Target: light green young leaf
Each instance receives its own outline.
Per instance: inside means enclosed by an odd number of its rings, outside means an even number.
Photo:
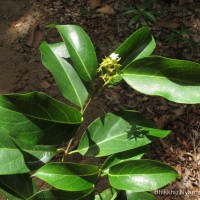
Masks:
[[[145,94],[152,95],[156,95],[161,96],[169,100],[179,103],[186,103],[191,104],[200,103],[200,64],[194,62],[182,60],[177,60],[156,56],[152,56],[154,57],[149,57],[140,59],[135,61],[126,67],[123,71],[121,75],[124,80],[134,89],[139,91]]]
[[[59,190],[44,190],[37,193],[35,195],[28,199],[29,200],[55,200],[53,199],[58,200],[90,200],[94,199],[94,194],[93,189],[89,189],[91,190],[81,191],[71,192]]]
[[[119,54],[119,57],[121,57],[120,63],[122,64],[122,67],[124,67],[131,63],[133,61],[137,59],[145,57],[151,55],[156,46],[154,39],[151,35],[149,29],[147,28],[141,28],[135,32],[122,43],[114,52],[117,54]]]
[[[68,50],[70,57],[75,68],[77,73],[78,73],[82,80],[86,82],[91,82],[97,71],[98,64],[95,51],[92,43],[90,39],[84,30],[80,27],[76,25],[57,25],[56,27],[64,41]]]
[[[41,52],[43,65],[48,69],[49,69],[52,74],[53,75],[58,86],[63,96],[70,101],[78,106],[83,107],[88,97],[88,93],[84,85],[76,72],[69,62],[71,61],[70,56],[64,42],[53,44],[48,44],[44,41],[40,46],[40,50]]]
[[[86,156],[95,156],[97,157],[109,155],[139,147],[150,143],[154,137],[158,137],[162,138],[168,135],[170,131],[165,131],[156,129],[151,126],[138,112],[132,111],[123,112],[114,114],[108,112],[104,117],[98,118],[92,122],[86,130],[81,139],[78,149],[70,153],[80,152],[79,153]]]
[[[64,163],[50,163],[45,165],[38,170],[33,176],[35,176],[45,181],[54,187],[61,190],[70,191],[82,191],[94,188],[94,185],[98,177],[99,170],[97,166],[93,165],[80,164],[72,163],[66,163],[62,162]]]
[[[130,190],[133,192],[142,192],[155,190],[164,186],[175,180],[175,179],[179,177],[178,173],[172,168],[169,166],[164,164],[157,161],[149,160],[134,160],[130,161],[126,161],[122,163],[120,163],[111,167],[108,174],[111,186],[119,190]]]
[[[8,199],[13,200],[17,200],[26,199],[33,195],[34,193],[38,191],[38,189],[33,179],[31,179],[29,174],[19,174],[15,175],[8,175],[0,176],[0,193],[5,195]]]

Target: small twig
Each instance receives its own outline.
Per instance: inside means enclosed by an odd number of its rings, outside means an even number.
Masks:
[[[70,147],[73,141],[73,137],[72,140],[71,138],[65,151],[65,152],[63,160],[64,161],[66,156],[69,152]]]
[[[90,98],[85,106],[81,112],[83,113],[81,114],[84,114],[90,103],[92,99],[92,97],[90,97]]]
[[[95,95],[100,91],[101,92],[103,88],[103,86],[101,86],[97,88],[93,93],[83,109],[81,110],[82,114],[84,114],[89,106]],[[64,161],[66,157],[69,153],[70,148],[72,144],[73,140],[74,137],[71,139],[70,140],[65,151],[64,156],[62,160],[63,161]],[[76,135],[80,128],[79,126],[79,128],[74,135]]]

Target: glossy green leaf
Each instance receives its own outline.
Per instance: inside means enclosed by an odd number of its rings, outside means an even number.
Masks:
[[[34,145],[45,144],[59,144],[69,139],[73,136],[77,126],[71,124],[81,123],[82,119],[82,115],[79,111],[74,108],[55,100],[42,93],[32,92],[33,93],[23,94],[1,95],[0,98],[0,112],[1,116],[0,121],[0,131],[5,133],[9,135],[13,138],[28,144]]]
[[[98,177],[99,170],[97,166],[91,165],[82,164],[70,163],[49,163],[44,166],[37,171],[34,175],[41,179],[45,181],[54,187],[61,190],[70,191],[80,191],[87,190],[93,188],[96,181]]]
[[[18,115],[12,115],[8,117],[10,118],[1,118],[0,121],[0,132],[3,132],[9,135],[13,138],[24,143],[26,143],[30,145],[55,145],[60,144],[71,139],[74,135],[77,130],[78,126],[65,124],[61,124],[34,119],[26,118],[20,114]]]
[[[57,25],[56,27],[63,39],[69,52],[72,62],[77,72],[83,81],[87,82],[91,82],[93,78],[97,71],[98,64],[95,51],[92,43],[90,39],[84,30],[80,27],[76,25]]]
[[[43,65],[48,69],[49,69],[52,74],[53,75],[58,86],[63,96],[70,101],[80,107],[83,108],[84,104],[86,101],[88,97],[88,93],[84,85],[76,72],[69,62],[70,62],[70,56],[64,42],[53,44],[48,44],[44,41],[40,46],[40,53],[41,51]]]
[[[124,68],[126,66],[134,60],[148,56],[152,53],[156,46],[154,39],[151,35],[149,29],[147,28],[141,28],[135,32],[122,43],[114,52],[119,55],[121,58],[120,62]]]
[[[91,190],[81,191],[72,192],[57,190],[44,190],[37,193],[35,195],[28,199],[29,200],[93,200],[94,198],[94,194],[93,189],[89,189]]]
[[[105,190],[99,194],[95,195],[95,200],[112,200],[116,199],[117,195],[117,191],[115,189],[111,188]]]
[[[30,145],[57,145],[69,140],[72,138],[77,130],[78,126],[65,124],[61,124],[43,121],[41,120],[31,119],[17,115],[13,115],[8,119],[0,119],[0,124],[3,126],[0,126],[0,131],[5,133],[9,135],[13,138]]]
[[[0,175],[18,174],[22,173],[26,173],[30,171],[27,167],[24,161],[24,158],[21,152],[20,151],[12,141],[9,136],[2,132],[0,132],[0,171]]]
[[[29,174],[19,174],[15,175],[8,175],[0,176],[0,193],[4,194],[7,198],[11,200],[26,199],[33,195],[34,193],[38,191],[33,179],[31,179]]]
[[[0,112],[5,112],[4,115],[9,112],[13,112],[20,113],[28,117],[45,120],[48,121],[59,123],[73,124],[77,124],[82,122],[82,114],[76,109],[70,106],[58,101],[43,93],[39,92],[30,92],[32,93],[21,94],[17,94],[1,95],[0,98]]]
[[[56,154],[57,152],[57,148],[56,150],[55,146],[39,145],[31,145],[27,144],[14,140],[14,142],[21,152],[23,154],[25,162],[29,169],[31,169],[31,171],[38,169],[40,167],[51,160]]]
[[[111,167],[119,163],[130,160],[136,160],[141,159],[143,155],[147,152],[147,146],[142,146],[144,147],[138,147],[140,148],[133,149],[126,151],[115,154],[107,158],[103,164],[101,170],[105,173],[107,173]]]
[[[124,151],[143,146],[151,142],[154,137],[158,137],[162,138],[168,135],[170,131],[165,131],[156,129],[151,127],[149,123],[137,112],[133,111],[125,111],[127,112],[115,113],[117,114],[107,113],[104,117],[98,118],[89,125],[82,137],[79,145],[78,149],[70,153],[80,152],[79,153],[86,156],[97,156],[97,157],[109,155]]]
[[[120,192],[120,193],[117,198],[116,200],[157,200],[157,198],[153,195],[151,193],[145,192],[135,192],[128,190],[126,191],[124,191]]]
[[[187,103],[189,104],[200,103],[200,64],[194,62],[182,60],[177,60],[165,58],[163,57],[155,56],[153,57],[149,57],[134,61],[134,62],[129,65],[123,70],[122,75],[123,79],[134,89],[139,91],[145,94],[152,95],[156,95],[161,96],[169,100],[179,103]]]
[[[111,167],[108,174],[109,178],[109,181],[112,187],[113,187],[120,190],[130,190],[134,192],[141,192],[155,190],[164,186],[173,181],[177,178],[179,177],[178,173],[172,168],[167,165],[164,164],[157,161],[149,160],[131,160],[133,161],[128,161],[115,165]]]

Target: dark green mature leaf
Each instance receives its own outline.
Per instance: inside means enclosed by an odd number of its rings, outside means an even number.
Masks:
[[[64,42],[53,44],[48,44],[44,41],[40,46],[40,50],[41,52],[43,65],[52,73],[59,88],[63,96],[70,101],[75,104],[83,108],[84,104],[86,101],[88,97],[88,93],[84,85],[76,72],[69,62],[70,56]]]
[[[129,191],[124,191],[120,192],[120,193],[117,198],[116,200],[157,200],[157,198],[150,193],[146,192],[135,192],[128,190]]]
[[[95,197],[95,200],[114,200],[117,196],[117,191],[115,189],[111,188],[105,190],[104,191],[99,194],[98,193]]]
[[[139,21],[140,17],[139,13],[138,15],[136,15],[130,19],[130,20],[128,24],[129,28],[130,27],[134,24],[135,24]]]
[[[98,177],[99,170],[97,166],[91,165],[82,164],[70,163],[49,163],[44,166],[37,171],[33,176],[35,176],[45,181],[54,187],[58,189],[64,190],[67,191],[80,191],[87,190],[93,188],[96,181]]]
[[[144,147],[138,147],[140,148],[133,149],[126,151],[115,154],[107,158],[105,162],[103,164],[101,170],[105,173],[107,173],[109,170],[109,168],[119,163],[130,160],[136,160],[141,159],[144,154],[145,154],[147,150],[147,146],[142,146]]]
[[[6,113],[11,112],[21,113],[26,116],[29,117],[58,123],[75,124],[81,123],[82,121],[82,114],[76,109],[70,106],[58,101],[43,93],[39,92],[30,92],[32,93],[21,94],[17,94],[1,95],[0,98],[0,112],[5,112],[4,115],[6,115]]]
[[[12,141],[9,136],[2,132],[0,132],[0,172],[1,175],[15,174],[26,173],[30,171],[27,167],[24,161],[24,158],[21,152],[20,151]]]
[[[93,189],[89,189],[91,190],[82,191],[70,192],[58,190],[44,190],[37,193],[35,195],[28,199],[29,200],[93,200],[94,198],[94,194]]]
[[[134,60],[148,56],[152,53],[156,46],[154,39],[151,35],[149,29],[147,28],[141,28],[135,32],[129,37],[125,40],[125,42],[120,45],[114,52],[119,55],[121,58],[120,62],[124,68],[126,66]]]
[[[98,63],[97,60],[95,51],[92,43],[90,39],[83,29],[80,27],[76,25],[56,25],[57,30],[58,30],[62,37],[66,45],[70,55],[72,61],[77,72],[83,81],[87,82],[91,82],[94,76],[97,72]]]
[[[122,75],[123,79],[133,88],[143,93],[150,95],[156,95],[161,96],[169,100],[179,103],[187,103],[189,104],[200,103],[200,64],[189,61],[181,60],[175,60],[157,56],[152,56],[154,57],[149,57],[140,59],[135,61],[129,65],[123,70]]]
[[[71,139],[77,130],[78,126],[65,124],[61,124],[34,119],[26,118],[27,117],[20,115],[22,114],[17,114],[15,115],[10,115],[9,118],[0,118],[0,131],[5,133],[9,135],[13,138],[24,143],[26,143],[30,145],[55,145],[60,144]]]
[[[156,19],[154,15],[150,12],[146,11],[144,11],[143,10],[142,15],[146,17],[147,19],[148,20],[153,23],[156,23]]]
[[[157,161],[149,160],[131,160],[133,161],[128,161],[115,165],[111,167],[108,174],[109,178],[109,181],[112,187],[113,187],[120,190],[130,190],[134,192],[141,192],[155,190],[164,186],[179,177],[178,173],[172,168],[167,165],[164,164]]]
[[[0,193],[4,194],[7,198],[11,200],[26,199],[33,195],[34,193],[38,191],[33,179],[31,179],[29,174],[19,174],[15,175],[8,175],[0,176],[0,189],[1,187]]]
[[[10,135],[13,138],[28,144],[34,145],[45,144],[58,144],[71,138],[73,135],[77,127],[71,124],[81,123],[82,119],[82,115],[79,111],[74,108],[55,100],[42,93],[33,92],[33,93],[24,94],[0,95],[0,112],[1,116],[0,121],[0,131]]]
[[[156,129],[151,126],[138,112],[132,111],[128,111],[120,113],[113,114],[108,112],[104,117],[98,118],[90,124],[81,139],[78,149],[70,153],[80,152],[79,153],[86,156],[97,156],[97,157],[109,155],[120,152],[143,146],[151,142],[154,137],[158,137],[162,138],[168,135],[170,131],[165,131]]]
[[[20,114],[18,115],[11,115],[9,119],[1,118],[0,121],[0,131],[5,133],[9,135],[13,138],[30,145],[55,145],[60,144],[71,139],[77,130],[78,127],[74,125],[62,124],[55,123],[43,121],[43,120],[32,119],[24,117]]]

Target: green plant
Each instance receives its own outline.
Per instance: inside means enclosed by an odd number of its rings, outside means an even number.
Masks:
[[[193,52],[194,50],[197,46],[193,39],[192,40],[191,35],[193,32],[186,28],[180,28],[178,29],[171,29],[171,33],[164,36],[164,39],[171,43],[175,43],[176,44],[176,48],[179,48],[179,46],[181,43],[185,43]]]
[[[152,123],[145,119],[136,111],[128,110],[111,113],[107,113],[103,116],[96,118],[84,131],[76,149],[70,149],[72,141],[80,126],[84,121],[83,117],[95,93],[100,88],[95,88],[93,82],[98,70],[104,83],[101,87],[111,86],[118,83],[122,79],[133,88],[145,94],[161,96],[178,103],[200,103],[200,97],[200,65],[191,61],[175,60],[158,56],[150,56],[155,47],[155,42],[147,28],[141,28],[134,33],[98,66],[95,50],[88,36],[83,29],[75,25],[55,25],[64,42],[54,44],[42,43],[40,47],[43,64],[53,75],[62,95],[74,105],[72,106],[60,102],[40,92],[33,92],[25,94],[14,94],[0,95],[0,158],[1,162],[0,169],[0,192],[8,198],[13,200],[24,199],[34,200],[43,199],[91,200],[132,199],[156,199],[150,192],[164,186],[179,177],[176,171],[168,165],[155,161],[141,158],[146,152],[146,146],[155,139],[166,137],[171,131],[157,129]],[[99,166],[92,164],[84,164],[65,162],[65,158],[78,152],[85,157],[104,157],[105,161]],[[107,176],[110,186],[104,191],[95,193],[95,188],[98,178]],[[33,177],[38,177],[50,185],[49,189],[39,191]],[[63,154],[62,162],[50,161],[58,154]],[[68,147],[56,149],[62,143],[68,141]],[[90,95],[88,87],[92,91]]]
[[[137,25],[137,27],[144,26],[148,26],[148,27],[152,24],[156,23],[155,11],[153,10],[152,9],[152,1],[148,0],[146,0],[138,6],[135,5],[134,8],[131,8],[124,12],[125,15],[129,14],[133,15],[129,22],[129,26],[133,26],[131,25],[135,24]]]

